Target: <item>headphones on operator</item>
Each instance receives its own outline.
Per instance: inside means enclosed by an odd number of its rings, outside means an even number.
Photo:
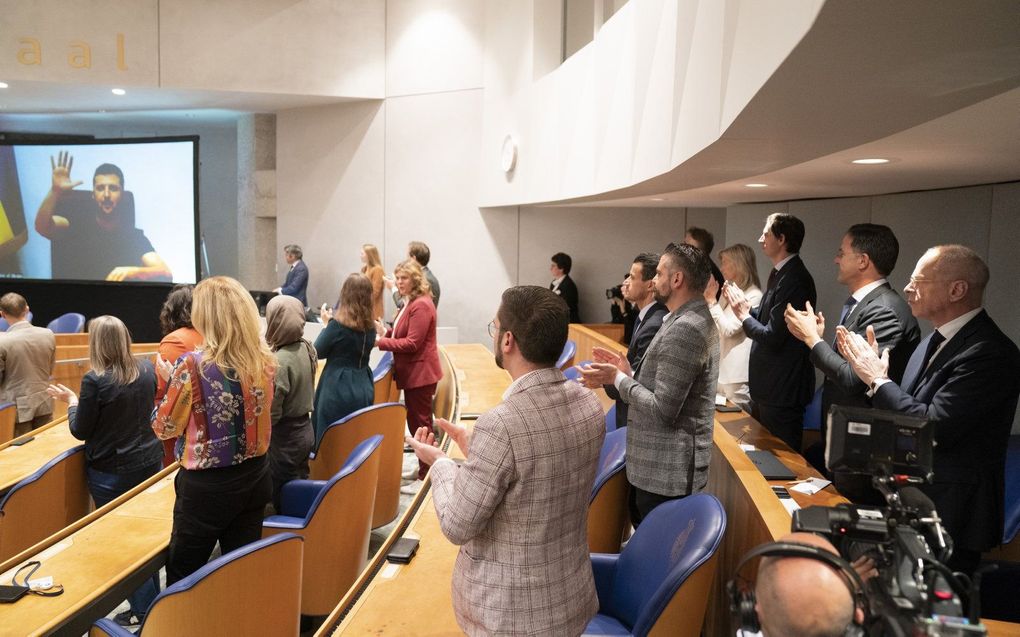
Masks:
[[[851,564],[839,556],[820,548],[793,542],[775,542],[761,545],[748,552],[737,565],[733,580],[727,583],[727,592],[730,598],[731,612],[737,620],[741,631],[758,632],[762,629],[756,609],[756,600],[753,588],[748,581],[743,579],[740,574],[743,568],[754,559],[761,557],[797,557],[817,560],[835,569],[851,592],[854,608],[851,623],[845,628],[844,637],[864,637],[865,633],[862,625],[856,623],[856,612],[858,608],[864,610],[864,583]]]

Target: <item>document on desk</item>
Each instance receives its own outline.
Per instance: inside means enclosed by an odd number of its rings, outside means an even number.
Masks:
[[[790,487],[790,490],[797,491],[809,495],[813,495],[817,493],[828,486],[832,482],[819,478],[811,478]]]

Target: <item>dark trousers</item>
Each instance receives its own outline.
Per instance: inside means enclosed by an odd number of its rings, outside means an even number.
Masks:
[[[656,507],[665,502],[682,498],[686,496],[666,496],[643,490],[630,484],[628,499],[628,503],[632,526],[636,529],[644,518]]]
[[[13,435],[16,437],[26,434],[35,429],[47,424],[53,420],[53,414],[42,414],[44,415],[39,415],[28,421],[15,423],[15,426]]]
[[[315,436],[310,418],[307,416],[282,418],[273,425],[269,450],[267,455],[273,484],[272,501],[276,511],[280,510],[280,494],[284,484],[292,480],[308,478],[310,473],[309,455],[313,448]]]
[[[427,427],[431,432],[433,425],[433,416],[432,412],[433,400],[437,384],[433,384],[412,388],[403,388],[404,400],[407,411],[407,421],[409,433],[413,436],[419,427]],[[429,466],[419,460],[419,479],[424,479]]]
[[[806,405],[775,405],[752,401],[752,416],[775,436],[787,444],[797,454],[801,453],[804,414]]]
[[[88,487],[96,508],[100,508],[141,483],[156,473],[161,469],[161,462],[156,462],[151,466],[138,471],[127,474],[118,474],[103,472],[87,467],[86,474]],[[142,619],[159,591],[159,580],[157,572],[128,597],[131,612]]]
[[[205,565],[218,541],[224,555],[260,538],[264,507],[271,499],[272,485],[266,456],[262,455],[229,467],[195,470],[180,469],[175,480],[176,494],[173,524],[166,568],[168,585],[186,577]]]

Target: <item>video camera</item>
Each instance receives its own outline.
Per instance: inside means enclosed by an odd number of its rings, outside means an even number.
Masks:
[[[622,288],[621,284],[616,286],[605,290],[606,300],[618,299],[623,299]]]
[[[810,507],[793,512],[792,530],[818,533],[828,538],[846,560],[852,562],[865,554],[873,559],[879,574],[868,581],[865,592],[868,614],[864,627],[867,634],[902,636],[925,635],[958,636],[988,634],[979,621],[979,574],[969,586],[945,566],[953,550],[952,540],[944,530],[932,501],[916,486],[932,481],[933,426],[925,419],[888,411],[833,405],[828,414],[826,464],[828,469],[870,476],[873,487],[885,497],[886,507],[843,504],[833,507]]]

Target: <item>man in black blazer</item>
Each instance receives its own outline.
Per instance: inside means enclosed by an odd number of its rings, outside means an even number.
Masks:
[[[716,300],[718,301],[721,295],[723,286],[725,282],[725,278],[716,263],[711,258],[711,254],[714,248],[714,237],[708,230],[693,226],[688,228],[684,238],[684,243],[698,248],[708,256],[711,267],[712,276],[718,284],[719,288],[716,294]]]
[[[869,328],[866,339],[843,328],[837,328],[837,345],[860,379],[872,389],[874,406],[926,418],[935,426],[934,483],[923,487],[933,502],[956,546],[949,567],[970,574],[979,563],[981,552],[1001,543],[1004,524],[1005,452],[1020,393],[1020,351],[982,308],[983,293],[990,275],[986,264],[972,249],[957,244],[931,248],[921,257],[904,291],[914,316],[931,322],[936,330],[921,342],[909,360],[900,384],[889,379],[890,355],[886,350],[879,355],[874,331]]]
[[[655,300],[653,279],[661,256],[653,253],[642,253],[635,258],[632,264],[629,277],[622,286],[623,295],[625,300],[636,305],[638,309],[637,316],[627,352],[627,359],[636,376],[644,355],[652,339],[661,327],[663,318],[668,312],[668,308],[662,303]],[[616,425],[618,429],[627,425],[628,406],[620,397],[619,393],[614,385],[603,385],[607,395],[616,400]]]
[[[919,327],[906,301],[891,287],[886,278],[894,269],[898,256],[899,244],[891,229],[883,225],[866,223],[851,226],[843,238],[835,259],[838,268],[837,281],[845,285],[851,294],[845,302],[838,324],[853,332],[863,335],[868,325],[874,329],[880,348],[890,350],[889,378],[896,382],[900,381],[907,363],[921,337]],[[829,343],[824,340],[825,321],[820,311],[816,316],[810,304],[805,311],[786,308],[785,319],[791,334],[809,347],[811,363],[826,375],[822,388],[822,441],[826,439],[826,414],[832,404],[871,407],[871,401],[867,395],[868,387],[856,376],[849,363],[834,349],[835,339]]]
[[[568,305],[571,323],[580,323],[578,289],[569,275],[572,265],[572,260],[570,256],[559,251],[551,257],[550,272],[554,278],[550,285],[549,289],[561,297]]]
[[[808,302],[815,304],[817,300],[813,279],[798,254],[805,234],[803,222],[790,214],[774,213],[768,217],[759,240],[764,253],[774,265],[759,307],[752,310],[741,289],[729,282],[723,289],[736,317],[741,321],[745,333],[752,341],[749,363],[749,389],[752,401],[752,415],[771,432],[799,453],[801,446],[804,411],[814,392],[814,372],[806,346],[791,335],[784,319],[784,312],[788,304],[797,309],[805,309]]]
[[[309,275],[307,267],[302,260],[303,254],[299,245],[291,244],[284,247],[284,254],[286,261],[290,266],[283,286],[274,290],[275,293],[295,297],[307,308],[307,300],[306,293]]]

